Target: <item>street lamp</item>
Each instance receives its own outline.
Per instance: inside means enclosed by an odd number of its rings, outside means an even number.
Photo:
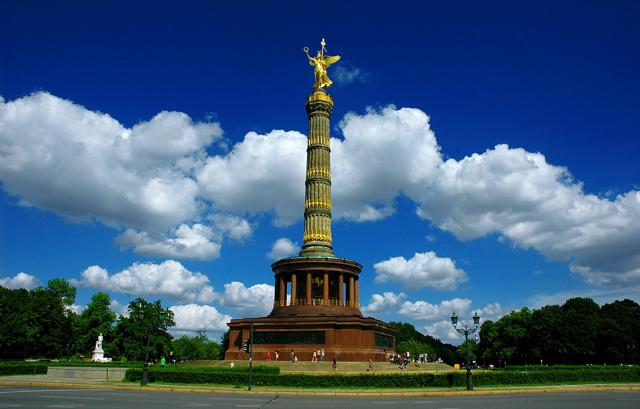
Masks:
[[[470,328],[465,322],[462,328],[458,328],[458,318],[454,311],[451,317],[451,322],[455,330],[459,333],[464,334],[465,338],[466,356],[466,382],[467,390],[473,390],[473,382],[472,377],[471,366],[469,357],[469,353],[468,336],[476,332],[479,327],[479,322],[480,318],[477,313],[478,312],[474,313],[473,320],[474,326]]]
[[[143,328],[146,330],[147,336],[143,369],[141,382],[141,386],[144,386],[148,384],[149,357],[149,353],[151,337],[151,330],[150,325],[145,313],[143,311],[139,311],[137,317],[143,324]]]

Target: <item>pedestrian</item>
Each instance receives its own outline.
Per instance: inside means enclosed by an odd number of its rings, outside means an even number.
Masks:
[[[279,351],[276,350],[275,353],[275,361],[278,361],[279,357]]]
[[[290,353],[290,357],[291,363],[294,363],[294,359],[295,355],[293,348]]]
[[[325,360],[325,352],[323,348],[321,349],[320,358],[320,362],[324,362]]]
[[[269,362],[271,361],[271,355],[270,351],[267,351],[266,354],[266,361]]]
[[[368,363],[368,367],[367,372],[373,371],[373,362],[371,358],[369,358]]]
[[[334,358],[332,362],[332,371],[335,375],[337,372],[337,362],[335,358]]]
[[[315,363],[316,361],[317,363],[317,352],[314,350],[312,354],[312,358],[311,362]]]

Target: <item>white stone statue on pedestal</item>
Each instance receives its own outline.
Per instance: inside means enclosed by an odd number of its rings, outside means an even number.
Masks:
[[[100,334],[97,341],[96,342],[94,351],[93,349],[92,361],[98,362],[102,362],[106,361],[104,357],[104,352],[102,346],[103,337],[102,334]]]

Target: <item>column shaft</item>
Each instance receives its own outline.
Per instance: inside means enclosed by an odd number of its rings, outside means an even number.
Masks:
[[[324,273],[323,282],[323,301],[324,305],[329,305],[329,276],[327,272]]]
[[[312,276],[311,272],[307,272],[306,279],[306,303],[307,305],[311,305],[312,301]]]
[[[355,291],[354,289],[355,295],[354,299],[355,303],[355,307],[359,308],[359,280],[357,277],[355,280]]]
[[[354,281],[355,281],[353,276],[349,277],[349,306],[352,307],[354,306]]]
[[[344,276],[343,274],[339,274],[338,285],[338,290],[339,288],[338,295],[338,305],[340,306],[344,306]]]
[[[279,281],[279,296],[278,300],[279,306],[285,306],[286,304],[286,283],[283,276],[281,275],[280,274]]]
[[[290,305],[296,305],[297,293],[297,280],[296,273],[292,273],[291,276],[291,301]]]
[[[333,107],[333,99],[321,89],[316,91],[307,98],[306,107],[308,118],[308,128],[307,163],[305,189],[305,203],[303,244],[300,256],[322,256],[326,255],[333,256],[331,225],[331,196],[330,185],[331,181],[330,170],[330,117]]]

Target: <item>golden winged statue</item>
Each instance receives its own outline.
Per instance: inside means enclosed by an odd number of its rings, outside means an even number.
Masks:
[[[332,64],[336,62],[340,59],[340,55],[332,56],[325,56],[324,54],[326,50],[325,45],[326,45],[324,37],[321,42],[321,50],[317,52],[315,57],[309,56],[309,47],[304,47],[303,51],[306,53],[310,64],[314,67],[315,82],[313,87],[315,91],[326,87],[330,87],[333,83],[327,74],[327,68]]]

